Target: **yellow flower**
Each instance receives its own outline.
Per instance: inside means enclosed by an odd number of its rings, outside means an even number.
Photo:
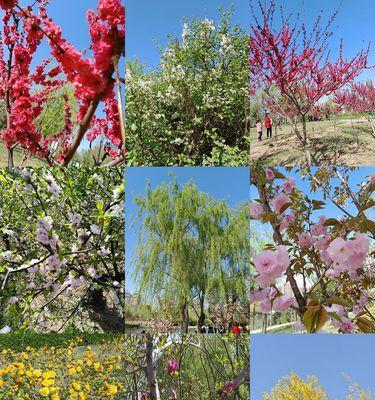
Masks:
[[[51,379],[49,378],[54,379],[56,377],[56,373],[53,371],[47,371],[43,373],[43,377],[46,379]]]
[[[45,388],[41,388],[39,391],[40,394],[44,397],[48,397],[50,393],[50,391],[48,387],[43,387]]]
[[[3,380],[0,379],[0,389],[3,385]]]
[[[60,400],[60,396],[57,394],[56,394],[52,396],[52,400]]]
[[[108,385],[108,393],[111,394],[116,394],[117,392],[117,386],[113,385]]]
[[[39,370],[34,370],[33,373],[34,377],[39,378],[42,374],[43,373]]]
[[[74,368],[70,368],[68,371],[68,375],[70,376],[75,374],[76,373],[76,369]]]
[[[45,379],[42,381],[42,385],[46,387],[49,387],[54,385],[55,381],[54,379]]]

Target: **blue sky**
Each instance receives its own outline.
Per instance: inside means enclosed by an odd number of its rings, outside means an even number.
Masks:
[[[177,180],[180,184],[186,182],[190,179],[193,179],[199,190],[211,194],[214,198],[227,200],[228,204],[233,207],[240,203],[249,199],[249,168],[225,168],[203,167],[186,167],[182,168],[172,167],[158,167],[154,168],[142,167],[130,167],[126,169],[126,227],[125,231],[126,243],[126,259],[125,263],[126,279],[126,289],[132,293],[134,290],[133,271],[132,262],[137,242],[137,235],[136,231],[140,225],[136,223],[132,229],[131,225],[137,213],[137,208],[133,199],[138,195],[144,195],[146,185],[149,180],[152,188],[164,182],[170,182],[169,172],[171,172],[176,176]]]
[[[348,393],[348,384],[343,377],[343,373],[349,375],[351,379],[357,382],[365,389],[370,389],[375,393],[375,373],[374,364],[375,354],[374,339],[372,335],[294,335],[281,334],[277,335],[251,335],[251,400],[261,400],[263,391],[270,391],[281,377],[288,375],[293,371],[303,378],[309,375],[317,376],[320,382],[327,392],[331,400],[345,400]]]
[[[152,39],[156,39],[158,43],[165,44],[168,34],[181,37],[183,22],[183,17],[194,18],[207,18],[215,20],[219,20],[220,15],[218,11],[218,7],[222,7],[225,11],[229,10],[233,3],[235,6],[235,13],[233,22],[248,30],[249,23],[249,4],[248,0],[191,0],[187,1],[175,0],[130,0],[126,2],[127,21],[126,52],[127,58],[132,59],[137,56],[141,62],[153,67],[157,64],[160,59],[159,52]]]
[[[348,57],[352,57],[362,48],[366,48],[370,41],[374,41],[375,33],[375,26],[373,22],[375,17],[375,9],[373,0],[348,1],[344,0],[287,0],[277,0],[278,7],[282,4],[285,14],[292,13],[295,15],[300,13],[302,18],[306,23],[307,29],[311,28],[322,9],[325,23],[329,17],[338,9],[339,13],[332,27],[334,30],[334,36],[330,38],[330,49],[333,55],[337,55],[341,38],[344,38],[344,55]],[[369,65],[375,65],[375,44],[372,42],[369,59]],[[365,71],[361,77],[361,79],[375,78],[375,70],[370,71]]]

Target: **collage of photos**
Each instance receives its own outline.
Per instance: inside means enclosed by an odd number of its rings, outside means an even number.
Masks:
[[[147,1],[119,0],[0,0],[0,400],[375,400],[374,356],[375,330],[375,98],[374,8],[372,1],[236,0]]]

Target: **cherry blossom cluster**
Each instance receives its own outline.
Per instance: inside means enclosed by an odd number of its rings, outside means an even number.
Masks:
[[[297,187],[294,178],[275,177],[275,169],[268,168],[262,172],[264,183],[258,183],[259,176],[253,175],[252,180],[257,187],[261,198],[250,203],[250,214],[252,219],[263,223],[270,222],[272,227],[277,245],[268,246],[256,255],[252,254],[252,260],[256,273],[254,282],[259,286],[251,288],[251,303],[258,303],[261,312],[284,311],[289,308],[297,310],[302,316],[306,310],[311,287],[321,289],[325,308],[332,318],[333,325],[345,332],[350,331],[353,324],[348,317],[348,309],[336,301],[336,291],[329,296],[324,285],[330,282],[335,283],[337,290],[342,290],[348,279],[354,286],[358,294],[353,301],[352,311],[358,313],[363,310],[368,298],[367,291],[362,287],[361,283],[365,277],[365,266],[370,252],[370,240],[365,231],[359,231],[357,224],[354,228],[344,216],[334,220],[322,214],[317,221],[313,222],[311,216],[307,217],[303,214],[308,208],[301,204],[302,194]],[[286,282],[290,283],[294,297],[284,293],[282,289]],[[370,175],[368,183],[364,187],[372,187],[374,177]],[[313,279],[322,285],[306,284],[306,280]],[[299,264],[299,270],[294,270],[294,264]],[[299,280],[298,275],[304,276],[303,283]],[[305,269],[309,271],[306,279]],[[277,181],[282,178],[282,185]],[[322,206],[317,204],[317,210]]]

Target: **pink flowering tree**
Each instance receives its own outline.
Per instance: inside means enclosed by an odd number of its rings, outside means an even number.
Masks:
[[[268,7],[265,1],[259,0],[260,17],[258,18],[254,9],[250,38],[250,56],[251,92],[262,91],[266,98],[266,104],[272,112],[279,114],[288,119],[293,127],[294,133],[300,141],[306,153],[306,158],[309,165],[314,161],[306,124],[308,116],[312,109],[321,99],[332,94],[354,80],[367,66],[368,49],[359,51],[352,59],[345,59],[341,42],[338,57],[334,60],[329,51],[329,39],[333,34],[331,30],[336,14],[329,19],[325,26],[322,22],[322,16],[318,17],[310,32],[305,25],[298,20],[292,21],[292,15],[285,17],[281,10],[281,18],[276,13],[276,0],[271,0]],[[273,25],[274,20],[282,21],[279,27]],[[302,129],[298,128],[297,121],[302,122]]]
[[[128,361],[128,372],[125,376],[125,390],[129,398],[140,398],[146,400],[160,400],[195,399],[208,400],[213,398],[230,400],[241,399],[247,399],[249,395],[249,336],[223,335],[156,335],[142,334],[140,335],[128,336],[125,340],[125,351],[129,354]]]
[[[275,168],[264,169],[256,165],[251,171],[251,184],[254,189],[250,209],[252,221],[269,226],[273,240],[252,254],[251,302],[256,303],[259,310],[264,313],[278,312],[292,310],[297,314],[301,327],[311,333],[317,332],[329,323],[342,332],[375,332],[374,316],[369,307],[375,285],[373,273],[374,253],[373,248],[375,232],[375,224],[372,219],[374,208],[373,192],[375,187],[375,175],[367,176],[356,191],[349,183],[351,174],[350,169],[334,167],[300,171],[302,177],[310,183],[310,193],[306,194],[297,188],[294,178],[285,176]],[[328,201],[340,210],[344,216],[336,218],[323,214]],[[324,200],[312,199],[312,193],[321,191]],[[353,203],[355,212],[348,210],[348,203]],[[322,215],[317,216],[321,209]]]
[[[369,123],[371,130],[371,134],[375,139],[375,129],[373,121],[374,116],[375,112],[375,87],[373,81],[368,81],[364,83],[360,82],[355,82],[349,85],[349,87],[341,91],[336,92],[333,98],[334,102],[339,106],[347,109],[352,112],[363,114],[365,115]]]
[[[92,142],[99,137],[105,137],[108,143],[104,149],[104,156],[109,156],[120,162],[124,156],[125,133],[121,84],[123,80],[120,75],[119,68],[120,59],[124,54],[125,28],[125,9],[120,0],[99,0],[97,11],[91,10],[87,12],[90,41],[90,57],[83,51],[79,51],[65,39],[61,28],[49,17],[47,7],[49,0],[38,0],[23,8],[18,1],[2,0],[0,4],[0,11],[3,15],[0,36],[0,99],[4,104],[4,110],[6,117],[6,127],[0,131],[0,139],[8,150],[8,165],[14,166],[13,154],[15,149],[21,149],[25,159],[32,155],[47,161],[51,165],[57,164],[68,165],[74,156],[84,137]],[[48,134],[43,133],[39,122],[52,100],[62,96],[65,105],[63,110],[65,122],[57,130],[52,128]],[[47,59],[42,61],[33,69],[32,65],[40,58],[38,52],[45,42],[50,46],[51,56]],[[64,93],[69,86],[73,88],[74,98],[71,102]],[[103,116],[97,116],[101,106]]]
[[[31,330],[42,332],[63,331],[70,326],[87,330],[121,331],[123,327],[124,262],[123,183],[122,171],[118,168],[82,169],[72,167],[65,170],[56,168],[28,170],[0,170],[0,307],[2,311],[0,317],[0,328],[9,327],[12,331]]]

